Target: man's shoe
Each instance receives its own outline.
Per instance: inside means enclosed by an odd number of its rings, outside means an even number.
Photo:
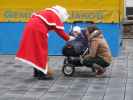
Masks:
[[[33,77],[37,77],[45,75],[44,73],[39,70],[35,68],[33,70]]]
[[[96,73],[96,77],[103,77],[105,72],[106,72],[106,69],[104,68],[100,68],[98,69],[97,69]]]
[[[45,75],[37,77],[38,80],[53,80],[54,78],[52,76]]]
[[[96,76],[99,76],[97,77],[102,76],[103,76],[103,75],[106,71],[106,69],[99,65],[95,64],[93,67],[95,68],[96,72]]]

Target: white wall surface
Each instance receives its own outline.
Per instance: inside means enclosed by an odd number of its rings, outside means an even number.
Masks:
[[[133,0],[125,0],[126,4],[125,6],[128,7],[133,7]]]

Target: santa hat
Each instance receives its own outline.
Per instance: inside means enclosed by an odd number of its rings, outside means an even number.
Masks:
[[[62,21],[64,21],[68,19],[69,15],[67,12],[67,10],[65,8],[58,5],[54,6],[51,8],[53,9],[59,14]]]

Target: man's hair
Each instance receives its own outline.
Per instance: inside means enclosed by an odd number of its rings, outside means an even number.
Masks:
[[[88,30],[90,34],[91,33],[95,31],[95,30],[99,30],[100,29],[95,26],[90,26],[88,27],[87,28],[87,32]]]

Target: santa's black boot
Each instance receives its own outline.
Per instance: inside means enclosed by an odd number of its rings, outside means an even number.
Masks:
[[[38,70],[35,68],[33,68],[33,77],[38,77]]]
[[[34,72],[33,77],[34,77],[40,80],[52,80],[54,78],[51,76],[47,75],[40,71],[35,68],[34,67]]]

